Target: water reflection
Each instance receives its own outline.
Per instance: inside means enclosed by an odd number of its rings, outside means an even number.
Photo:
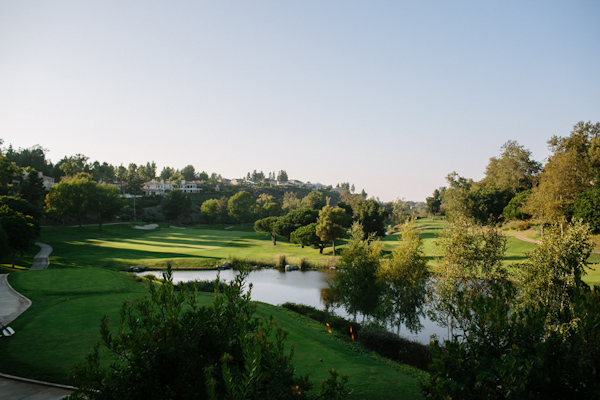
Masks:
[[[312,271],[296,271],[286,272],[275,269],[260,269],[250,273],[246,283],[253,283],[252,299],[258,301],[276,305],[288,302],[304,304],[320,309],[328,309],[345,318],[352,318],[341,308],[332,308],[332,299],[329,287],[329,281],[333,278],[335,271],[324,270]],[[173,271],[173,279],[175,283],[197,280],[215,280],[219,273],[222,280],[231,281],[239,272],[235,270],[202,270],[200,271]],[[411,334],[406,327],[401,327],[400,335],[422,343],[429,343],[431,335],[435,334],[440,338],[447,338],[447,330],[424,316],[420,319],[423,328],[418,334]],[[149,271],[140,274],[152,274],[158,277],[162,277],[162,273],[158,271]]]

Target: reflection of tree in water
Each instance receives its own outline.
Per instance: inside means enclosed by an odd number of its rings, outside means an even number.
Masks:
[[[336,305],[334,297],[332,292],[330,288],[322,288],[321,290],[320,297],[321,301],[324,305],[325,311],[330,312],[334,311],[332,309],[336,307]]]

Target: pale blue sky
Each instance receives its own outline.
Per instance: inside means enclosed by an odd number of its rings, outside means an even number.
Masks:
[[[454,170],[466,177],[481,179],[490,157],[498,155],[502,143],[517,139],[540,162],[548,155],[546,141],[553,135],[567,136],[576,121],[600,121],[600,1],[192,1],[0,1],[0,138],[18,148],[39,144],[51,151],[47,154],[53,162],[76,153],[117,165],[155,161],[161,170],[164,165],[180,168],[192,163],[198,171],[217,172],[228,178],[240,177],[253,170],[274,171],[285,169],[291,178],[328,184],[351,182],[371,195],[387,201],[400,197],[420,202],[445,183],[445,176]]]

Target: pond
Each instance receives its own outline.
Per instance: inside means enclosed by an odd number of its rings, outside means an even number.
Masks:
[[[290,302],[308,305],[320,309],[326,308],[322,299],[322,290],[328,288],[328,284],[333,278],[335,271],[324,270],[310,271],[281,271],[277,269],[260,269],[251,272],[246,282],[253,284],[251,296],[253,300],[275,305],[279,305],[286,302]],[[215,280],[219,273],[222,280],[231,281],[237,274],[237,270],[209,270],[187,271],[179,270],[173,272],[174,283],[196,280]],[[421,343],[429,343],[431,335],[436,334],[440,339],[447,338],[447,330],[424,316],[421,321],[424,327],[419,333],[413,334],[403,327],[401,328],[400,335]],[[343,307],[334,309],[336,315],[349,318]],[[149,271],[140,274],[152,274],[158,277],[162,277],[162,273],[158,271]]]

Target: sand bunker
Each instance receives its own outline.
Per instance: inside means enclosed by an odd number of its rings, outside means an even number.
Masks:
[[[184,227],[179,227],[171,225],[170,228],[177,229],[187,229]]]
[[[158,224],[149,224],[147,225],[139,226],[137,225],[132,228],[136,229],[149,230],[156,229],[158,226]]]

